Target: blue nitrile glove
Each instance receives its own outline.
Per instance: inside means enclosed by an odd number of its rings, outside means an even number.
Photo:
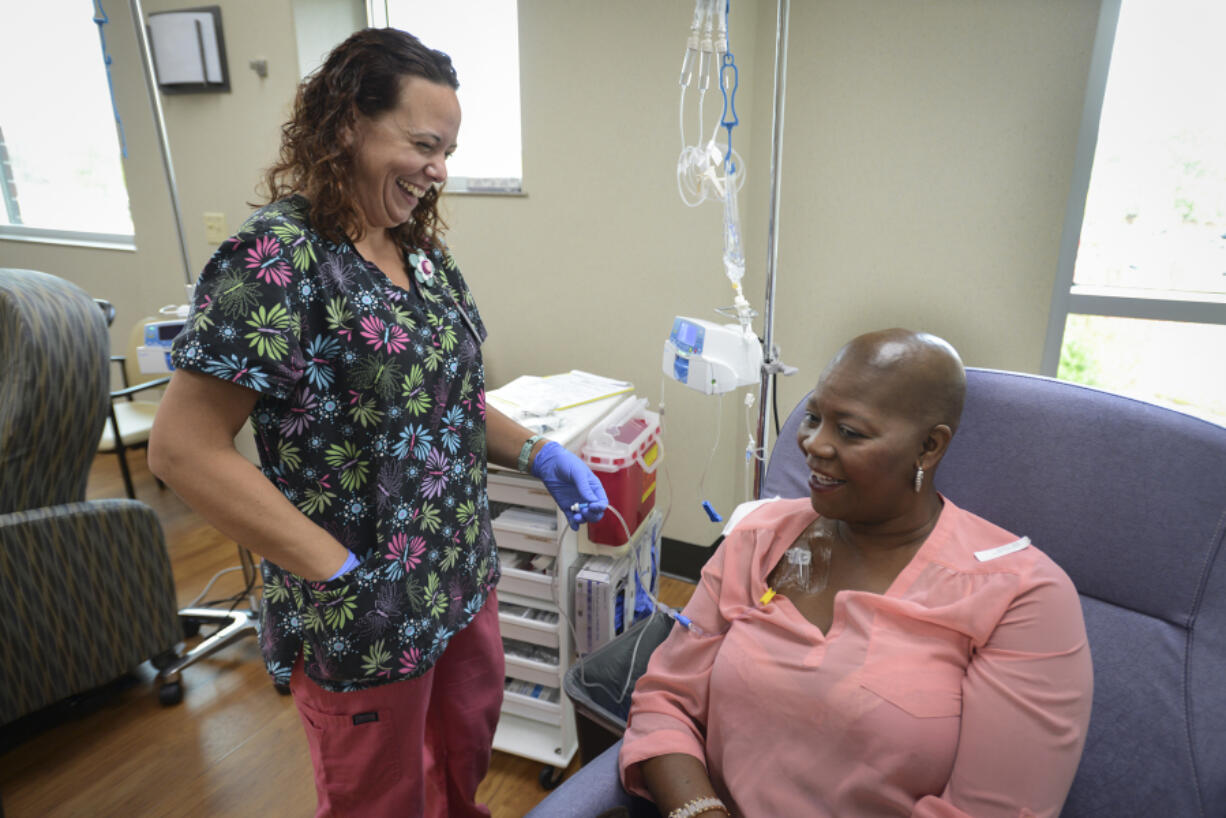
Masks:
[[[555,441],[548,441],[537,453],[530,466],[531,474],[542,480],[558,506],[565,512],[571,528],[576,531],[581,523],[599,521],[608,505],[607,496],[599,480],[582,460]]]
[[[346,560],[334,575],[325,581],[330,582],[343,576],[358,566],[360,563],[358,559],[351,550],[349,551]]]

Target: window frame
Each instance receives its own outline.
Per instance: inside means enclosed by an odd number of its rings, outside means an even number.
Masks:
[[[1061,241],[1040,374],[1057,377],[1068,316],[1077,315],[1130,318],[1216,325],[1226,325],[1226,295],[1181,293],[1074,284],[1074,272],[1097,143],[1110,63],[1123,0],[1103,0],[1093,46],[1070,191]]]
[[[118,234],[75,231],[20,225],[0,224],[0,240],[36,243],[134,252],[136,248],[134,234]]]

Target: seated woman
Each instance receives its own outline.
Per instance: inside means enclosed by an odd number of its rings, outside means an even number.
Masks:
[[[712,556],[684,613],[695,627],[675,627],[637,683],[619,762],[626,789],[652,798],[666,816],[975,816],[1056,816],[1078,767],[1090,714],[1093,672],[1078,595],[1064,571],[1028,541],[964,510],[934,490],[932,477],[958,426],[966,379],[958,353],[939,337],[902,330],[888,330],[858,337],[845,346],[821,374],[797,437],[810,471],[810,498],[763,503],[737,524]]]

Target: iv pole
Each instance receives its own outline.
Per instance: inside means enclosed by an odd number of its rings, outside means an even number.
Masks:
[[[782,143],[786,76],[789,0],[778,0],[772,129],[770,200],[768,223],[766,281],[764,308],[763,360],[759,393],[759,413],[756,434],[758,449],[754,456],[753,495],[755,499],[761,499],[764,476],[764,462],[768,448],[769,419],[775,398],[772,388],[774,376],[783,369],[773,342],[774,295],[778,249],[776,240],[778,214],[781,196],[780,189]]]
[[[194,282],[174,171],[161,103],[155,80],[155,69],[140,0],[130,0],[130,7],[145,75],[146,83],[156,129],[174,217],[175,221],[185,280],[189,286]]]

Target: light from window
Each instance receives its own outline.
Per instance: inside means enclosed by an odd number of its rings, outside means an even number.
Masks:
[[[53,234],[131,240],[133,229],[124,177],[118,133],[94,9],[84,0],[41,0],[37,3],[15,3],[4,15],[4,25],[0,27],[0,71],[4,84],[0,100],[0,160],[7,156],[2,179],[4,206],[0,211],[0,237]]]
[[[521,191],[522,165],[517,6],[516,0],[450,0],[444,4],[433,0],[386,0],[386,20],[372,15],[371,25],[387,25],[410,32],[431,48],[443,51],[451,57],[461,84],[458,93],[463,118],[456,152],[448,163],[448,191],[513,192]]]
[[[1222,87],[1226,72],[1226,53],[1220,38],[1226,27],[1226,5],[1215,0],[1184,1],[1123,0],[1110,65],[1074,277],[1075,284],[1181,292],[1226,293],[1226,111]]]
[[[1053,312],[1063,331],[1056,377],[1130,395],[1226,424],[1226,378],[1222,377],[1221,350],[1226,348],[1226,105],[1222,105],[1222,78],[1226,76],[1226,51],[1220,46],[1221,32],[1226,26],[1226,5],[1216,0],[1122,0],[1102,102],[1095,150],[1065,316]]]
[[[1091,315],[1068,315],[1058,374],[1058,378],[1134,397],[1201,417],[1226,426],[1226,392],[1221,376],[1221,350],[1226,349],[1226,326]]]

